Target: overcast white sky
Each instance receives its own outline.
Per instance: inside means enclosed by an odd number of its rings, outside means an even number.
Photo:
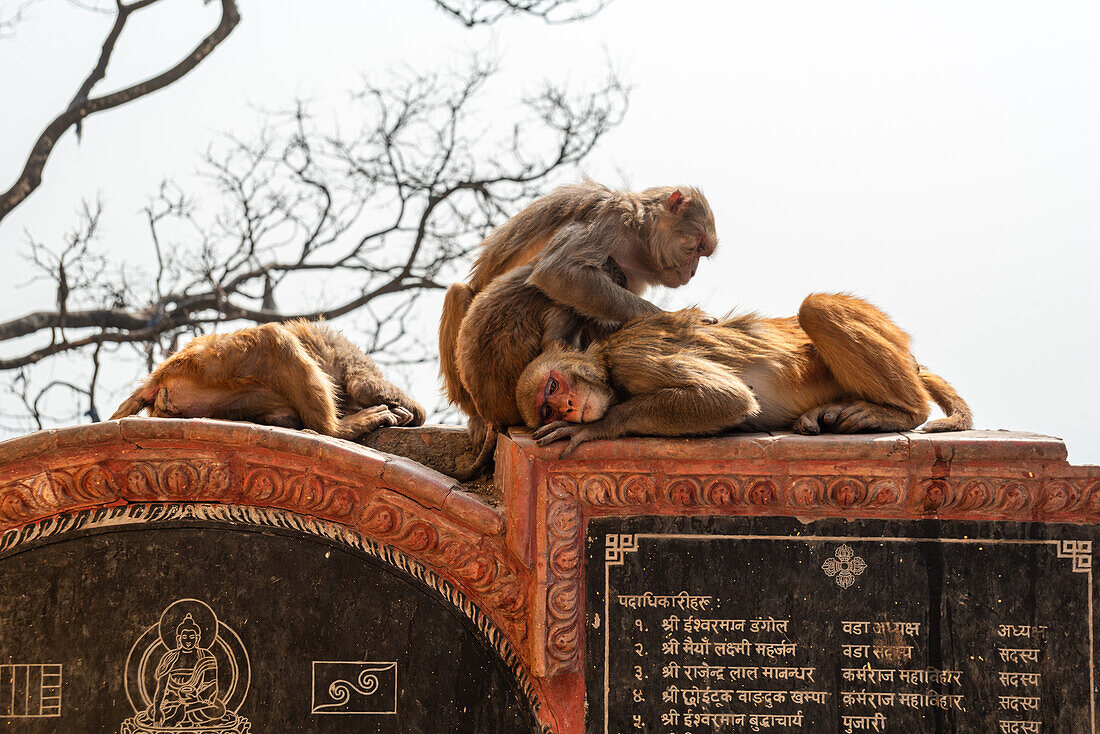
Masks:
[[[465,50],[493,47],[503,71],[490,90],[501,100],[500,124],[509,127],[508,106],[523,87],[546,77],[581,82],[603,75],[609,57],[634,89],[628,116],[584,167],[588,176],[615,185],[695,184],[706,192],[718,220],[720,251],[685,289],[651,295],[666,307],[700,304],[715,314],[737,307],[788,316],[811,291],[844,290],[872,299],[912,334],[917,359],[950,380],[972,405],[978,427],[1036,431],[1065,438],[1074,463],[1100,463],[1100,393],[1097,389],[1100,213],[1100,5],[1092,0],[1009,2],[702,1],[616,0],[596,18],[581,24],[549,26],[532,19],[512,19],[489,29],[466,30],[422,0],[321,2],[241,0],[242,24],[198,70],[159,94],[87,120],[83,143],[68,132],[48,165],[42,187],[0,226],[0,268],[9,287],[0,292],[0,321],[39,307],[32,290],[10,288],[27,277],[18,257],[26,230],[50,243],[72,225],[80,200],[101,194],[107,208],[105,245],[141,260],[147,240],[137,212],[162,178],[191,176],[201,152],[218,134],[255,130],[255,107],[277,107],[303,94],[336,117],[362,72],[402,63],[418,70],[456,61]],[[45,123],[65,105],[93,63],[110,19],[80,11],[61,0],[41,0],[13,39],[0,40],[0,189],[8,186]],[[134,19],[100,92],[125,85],[173,62],[216,23],[219,7],[194,0],[173,0]],[[439,386],[423,377],[412,391],[429,404]]]

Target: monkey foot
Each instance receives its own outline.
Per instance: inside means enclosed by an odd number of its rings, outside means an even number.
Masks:
[[[340,437],[353,440],[380,428],[402,425],[411,420],[413,416],[411,412],[398,406],[393,408],[386,405],[377,405],[359,411],[346,416],[340,420]]]
[[[162,387],[157,393],[150,411],[150,415],[154,417],[181,417],[182,413],[176,406],[171,399],[168,388]]]
[[[912,415],[897,409],[860,401],[819,406],[803,414],[795,423],[793,427],[794,431],[808,435],[816,435],[823,432],[840,433],[875,432],[883,432],[913,429],[917,425]]]

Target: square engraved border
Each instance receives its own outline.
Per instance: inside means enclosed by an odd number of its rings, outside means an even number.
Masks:
[[[399,683],[398,678],[398,666],[396,661],[371,661],[323,660],[314,660],[311,664],[311,715],[352,715],[356,716],[371,715],[397,715]],[[318,711],[315,695],[317,682],[317,664],[369,665],[384,665],[393,667],[394,694],[392,710],[386,711]]]
[[[63,664],[43,663],[20,664],[16,663],[0,664],[0,681],[7,681],[7,685],[0,685],[0,719],[28,719],[61,717],[62,710]],[[32,711],[30,705],[30,683],[32,670],[37,670],[39,703],[38,708]],[[25,688],[25,699],[21,702],[15,697],[16,679],[21,670]],[[24,704],[20,710],[19,703]]]
[[[659,533],[605,533],[604,574],[604,618],[605,630],[610,628],[610,567],[623,565],[625,553],[638,551],[641,540],[756,540],[792,542],[813,542],[956,543],[974,545],[994,545],[1003,544],[1052,546],[1057,558],[1071,561],[1072,573],[1084,573],[1087,577],[1087,594],[1089,657],[1090,733],[1096,734],[1095,658],[1092,558],[1092,542],[1087,540],[1037,539],[919,538],[864,536],[734,534]],[[605,631],[603,658],[603,734],[609,734],[610,634]]]

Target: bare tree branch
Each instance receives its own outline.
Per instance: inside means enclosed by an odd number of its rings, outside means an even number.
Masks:
[[[468,27],[484,24],[491,24],[511,14],[527,14],[542,18],[549,23],[556,24],[572,22],[589,18],[596,14],[608,4],[609,0],[433,0],[437,7],[454,17]]]
[[[101,204],[85,204],[72,231],[54,244],[28,237],[25,258],[33,274],[24,287],[37,290],[27,301],[54,305],[0,323],[0,369],[11,373],[5,407],[0,414],[0,432],[40,428],[82,418],[99,421],[99,401],[113,399],[130,387],[139,370],[149,371],[189,337],[215,330],[300,317],[348,320],[342,325],[382,366],[400,373],[436,362],[433,315],[425,318],[420,297],[439,290],[465,270],[474,247],[492,228],[573,170],[624,115],[629,91],[612,75],[600,89],[572,95],[549,83],[522,102],[521,112],[499,129],[490,124],[480,106],[496,66],[476,58],[465,70],[368,78],[354,97],[357,111],[341,111],[341,128],[320,126],[305,102],[265,114],[260,131],[251,137],[227,138],[206,150],[201,185],[164,182],[142,211],[148,237],[147,258],[116,259],[100,251]],[[98,59],[67,106],[43,131],[14,186],[0,196],[0,221],[40,185],[45,164],[60,136],[92,114],[127,103],[175,82],[204,60],[240,22],[235,0],[222,0],[220,24],[176,66],[126,89],[94,98],[130,17],[160,0],[66,0],[79,9],[115,14]],[[429,0],[465,26],[491,23],[509,15],[533,15],[553,24],[581,19],[599,11],[608,0]],[[20,0],[15,12],[0,12],[0,38],[10,32],[36,0]]]
[[[20,2],[16,3],[14,8],[8,8],[6,5],[0,6],[0,40],[5,40],[14,36],[16,27],[28,18],[30,8],[41,0],[23,0]]]
[[[10,188],[0,196],[0,221],[41,185],[43,169],[58,140],[71,127],[76,126],[78,133],[83,119],[93,114],[127,103],[170,85],[192,70],[202,61],[225,39],[238,23],[240,19],[235,0],[221,0],[222,14],[218,26],[175,66],[151,78],[121,90],[96,98],[89,98],[91,90],[104,76],[116,43],[130,15],[154,4],[160,0],[136,0],[128,4],[118,0],[115,21],[102,46],[99,60],[76,93],[68,108],[49,123],[32,148],[21,174]]]
[[[628,92],[614,76],[589,93],[569,94],[551,84],[522,101],[521,113],[500,131],[486,126],[478,110],[495,66],[477,58],[465,70],[367,80],[354,96],[359,111],[341,113],[345,131],[320,127],[305,102],[267,114],[260,132],[251,139],[229,138],[206,151],[202,173],[208,190],[191,196],[175,183],[165,181],[143,210],[149,238],[147,272],[106,258],[98,252],[100,205],[85,205],[72,232],[53,248],[30,238],[27,259],[35,271],[30,286],[50,288],[56,305],[0,323],[0,369],[18,373],[11,390],[33,416],[48,417],[39,398],[43,390],[71,396],[76,393],[53,380],[38,384],[32,370],[64,355],[86,354],[93,370],[81,396],[94,414],[100,363],[140,357],[148,368],[174,350],[183,337],[235,324],[258,324],[298,317],[331,319],[354,315],[356,339],[384,365],[417,365],[435,361],[434,337],[425,334],[417,304],[425,293],[442,289],[465,269],[473,249],[490,229],[573,170],[625,113]]]

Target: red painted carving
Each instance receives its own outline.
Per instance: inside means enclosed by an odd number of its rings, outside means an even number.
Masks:
[[[809,518],[820,517],[920,519],[929,518],[1079,522],[1100,522],[1100,468],[1067,465],[1064,448],[1056,439],[1016,434],[973,432],[946,436],[901,435],[810,439],[793,436],[746,437],[692,441],[620,441],[585,445],[568,461],[557,460],[555,448],[539,449],[526,437],[516,436],[503,453],[506,475],[524,483],[526,488],[509,488],[512,497],[537,496],[543,507],[525,527],[508,529],[516,539],[534,536],[547,555],[537,588],[542,599],[532,606],[532,630],[545,626],[546,635],[532,651],[532,669],[542,677],[571,683],[545,687],[551,711],[561,712],[554,731],[576,734],[584,730],[582,661],[584,655],[583,540],[588,518],[597,515],[783,515]]]
[[[550,663],[546,666],[547,676],[571,668],[576,658],[582,632],[580,621],[583,591],[579,582],[582,560],[581,538],[584,523],[577,498],[577,481],[568,477],[553,477],[548,482],[548,495],[549,499],[546,524],[549,538],[548,551],[548,573],[546,598],[547,620],[547,653]],[[597,476],[583,483],[584,493],[602,491],[596,488],[610,485],[612,480]]]
[[[338,441],[250,425],[193,421],[128,419],[122,423],[110,423],[30,436],[0,445],[0,531],[70,511],[131,503],[162,502],[218,503],[276,508],[337,523],[396,548],[425,564],[463,590],[520,649],[526,643],[529,572],[506,549],[498,517],[479,501],[456,490],[453,480],[409,462]],[[56,442],[72,435],[62,448]]]
[[[588,444],[566,461],[558,460],[558,448],[539,449],[523,435],[501,440],[496,473],[508,502],[507,516],[461,491],[451,480],[410,461],[333,440],[242,424],[129,419],[122,422],[41,433],[0,444],[0,531],[79,510],[137,503],[168,502],[261,514],[274,507],[306,522],[326,521],[347,534],[418,562],[460,590],[519,651],[543,703],[539,716],[556,734],[580,734],[584,729],[584,537],[589,518],[600,515],[783,515],[811,519],[820,517],[914,519],[930,518],[1100,523],[1100,467],[1070,467],[1060,440],[1021,434],[973,432],[934,436],[915,434],[816,438],[760,435],[686,441],[634,440]]]

